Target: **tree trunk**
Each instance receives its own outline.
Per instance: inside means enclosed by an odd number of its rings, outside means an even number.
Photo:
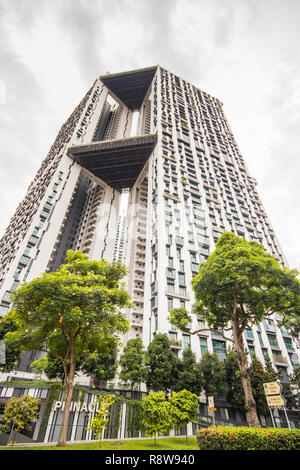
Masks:
[[[16,431],[14,431],[15,420],[14,419],[12,426],[9,437],[8,441],[8,445],[9,445],[13,446],[16,438]]]
[[[236,318],[236,300],[234,306],[233,319],[232,323],[233,329],[233,335],[234,345],[236,350],[240,373],[241,382],[242,384],[245,396],[245,403],[246,415],[249,427],[260,427],[259,419],[257,414],[256,403],[253,396],[250,378],[249,374],[247,357],[244,350],[244,346],[242,334],[238,329]]]
[[[61,447],[65,447],[67,439],[67,433],[69,417],[71,402],[73,393],[75,373],[75,367],[73,355],[73,350],[70,359],[70,369],[69,373],[65,379],[66,385],[65,400],[65,404],[63,412],[63,417],[58,444],[57,445]]]

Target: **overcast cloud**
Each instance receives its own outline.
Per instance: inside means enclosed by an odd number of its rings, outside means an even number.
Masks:
[[[300,270],[299,178],[300,110],[300,0],[24,0],[0,0],[0,201],[0,238],[49,149],[60,127],[81,99],[98,75],[159,64],[221,100],[232,130],[252,176],[257,177],[259,193],[290,265]]]

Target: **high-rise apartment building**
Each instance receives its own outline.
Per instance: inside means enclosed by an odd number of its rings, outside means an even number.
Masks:
[[[10,309],[10,293],[23,281],[29,281],[44,272],[54,270],[61,264],[68,249],[79,249],[93,259],[105,258],[109,261],[120,258],[130,269],[127,284],[135,307],[127,312],[132,327],[124,340],[134,337],[141,337],[146,347],[157,332],[168,333],[175,355],[190,345],[199,360],[204,351],[213,351],[223,358],[228,346],[222,337],[210,332],[192,335],[178,331],[168,322],[169,309],[176,307],[191,308],[194,300],[190,282],[197,272],[199,263],[207,259],[222,231],[231,231],[244,238],[262,243],[269,252],[285,266],[286,261],[256,189],[257,183],[250,175],[226,118],[221,101],[159,66],[100,76],[60,130],[55,141],[12,219],[0,243],[1,317]],[[245,338],[250,354],[255,353],[262,362],[267,353],[284,377],[298,362],[297,345],[288,332],[278,327],[274,318],[246,332]],[[128,203],[126,215],[122,213],[121,194],[127,190]],[[25,376],[30,362],[19,365]]]

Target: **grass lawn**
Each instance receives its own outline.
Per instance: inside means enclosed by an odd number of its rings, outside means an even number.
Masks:
[[[102,441],[100,449],[99,447],[99,443],[95,442],[79,444],[70,444],[65,447],[57,447],[56,445],[48,446],[27,446],[1,447],[0,450],[74,450],[103,450],[107,451],[118,450],[118,451],[125,450],[134,450],[138,451],[143,450],[159,450],[163,451],[172,450],[199,450],[195,437],[190,437],[186,443],[186,438],[180,437],[176,437],[172,438],[168,437],[165,438],[158,438],[156,447],[154,444],[154,439],[136,440],[130,440]]]

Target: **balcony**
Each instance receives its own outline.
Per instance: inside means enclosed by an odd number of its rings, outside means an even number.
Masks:
[[[177,349],[181,349],[182,347],[182,341],[180,340],[174,340],[169,338],[171,348]]]
[[[143,320],[142,320],[135,318],[131,318],[131,325],[135,327],[139,327],[142,328],[143,326]]]
[[[175,270],[171,268],[167,268],[166,270],[166,274],[167,278],[171,279],[175,279],[176,275]]]
[[[184,238],[179,236],[176,236],[176,237],[175,241],[177,245],[182,245],[183,247],[184,243]]]
[[[266,331],[275,332],[276,332],[276,328],[274,324],[269,321],[265,320],[264,319],[264,324]]]
[[[282,364],[287,365],[288,363],[288,362],[287,358],[283,357],[280,353],[277,353],[273,351],[272,353],[273,359],[276,364]]]
[[[172,287],[167,287],[166,290],[166,295],[176,297],[187,300],[190,300],[190,298],[187,293],[186,291],[187,290],[183,288],[181,289],[176,289]]]

